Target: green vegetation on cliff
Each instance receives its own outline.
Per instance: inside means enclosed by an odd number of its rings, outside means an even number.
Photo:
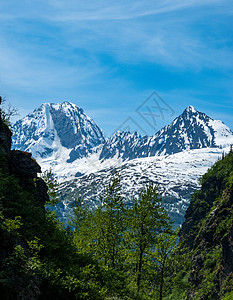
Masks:
[[[193,251],[192,260],[192,271],[189,278],[191,286],[188,293],[188,299],[203,300],[208,299],[215,300],[224,299],[228,299],[233,289],[233,154],[232,152],[216,163],[201,179],[201,189],[193,194],[190,205],[186,213],[186,220],[182,226],[181,237],[181,241]]]

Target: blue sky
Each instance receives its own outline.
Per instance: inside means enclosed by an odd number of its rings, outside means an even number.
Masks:
[[[222,119],[233,131],[233,0],[194,0],[134,1],[57,0],[20,0],[0,1],[0,93],[14,106],[19,108],[20,118],[45,102],[57,102],[70,101],[83,108],[108,135],[117,129],[139,129],[142,134],[152,134],[163,126],[169,123],[189,105],[193,105],[196,109],[204,112],[216,119]],[[154,91],[159,95],[154,99],[148,98]],[[150,121],[152,110],[154,118],[153,127]],[[158,106],[163,107],[163,115],[158,110]],[[140,114],[138,109],[144,103]]]

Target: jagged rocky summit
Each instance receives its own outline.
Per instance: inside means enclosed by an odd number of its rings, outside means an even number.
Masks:
[[[184,150],[200,149],[210,147],[223,147],[229,144],[229,136],[232,140],[232,132],[225,124],[220,121],[212,119],[205,114],[196,110],[193,106],[188,106],[181,115],[176,118],[171,124],[166,126],[160,130],[153,137],[141,137],[137,132],[133,133],[119,132],[114,133],[104,144],[100,154],[100,159],[105,159],[112,158],[115,156],[123,158],[123,160],[144,157],[175,154]]]
[[[44,166],[51,167],[59,177],[59,169],[56,165],[61,165],[66,177],[88,173],[89,170],[94,171],[92,165],[98,166],[97,169],[102,169],[107,165],[105,162],[111,159],[123,161],[131,160],[137,158],[170,155],[186,150],[200,149],[205,148],[223,148],[230,144],[233,140],[233,135],[231,131],[225,124],[218,120],[214,120],[203,113],[195,110],[193,106],[188,106],[181,115],[176,118],[171,124],[164,127],[154,135],[150,137],[146,136],[142,137],[136,132],[132,133],[128,132],[116,132],[110,138],[105,138],[103,132],[94,121],[87,116],[82,109],[69,102],[64,102],[60,104],[55,104],[45,103],[21,120],[17,121],[13,127],[13,148],[31,152],[33,156]],[[84,160],[87,167],[82,169]],[[73,172],[70,170],[75,166]]]

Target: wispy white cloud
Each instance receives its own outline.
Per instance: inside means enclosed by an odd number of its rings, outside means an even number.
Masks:
[[[56,16],[51,16],[52,19],[62,21],[69,21],[106,20],[126,20],[161,14],[174,12],[188,8],[203,7],[210,5],[221,3],[224,1],[220,0],[208,0],[204,1],[198,0],[188,0],[190,1],[178,0],[174,1],[170,0],[166,0],[161,2],[151,1],[125,1],[121,0],[117,1],[99,1],[97,2],[90,0],[84,2],[82,1],[76,1],[50,0],[49,3],[53,8],[57,9],[58,14],[57,12]]]
[[[216,36],[210,36],[208,41],[201,30],[197,31],[193,28],[193,24],[200,19],[200,16],[192,17],[186,16],[176,16],[170,19],[144,20],[135,20],[120,22],[110,22],[112,23],[98,22],[92,23],[86,22],[79,24],[63,25],[64,34],[67,44],[73,47],[80,47],[86,50],[90,53],[113,55],[119,62],[137,63],[144,62],[156,63],[162,65],[183,68],[193,68],[197,71],[207,67],[232,68],[232,50],[225,45],[221,47],[216,39]]]

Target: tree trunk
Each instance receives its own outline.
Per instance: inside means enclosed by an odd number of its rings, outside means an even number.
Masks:
[[[139,258],[138,269],[137,284],[137,290],[138,294],[140,290],[141,277],[142,273],[142,267],[143,253],[144,251],[142,247],[140,247],[140,253]]]
[[[161,271],[161,279],[159,293],[159,300],[162,300],[163,296],[163,292],[164,278],[164,270],[166,258],[165,260],[164,258]]]

